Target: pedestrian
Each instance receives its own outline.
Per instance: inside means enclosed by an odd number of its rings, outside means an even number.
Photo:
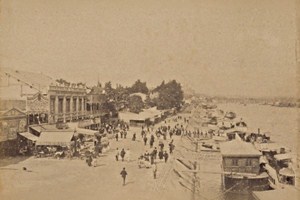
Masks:
[[[127,133],[127,131],[124,131],[124,139],[126,139]]]
[[[161,161],[164,157],[164,153],[161,149],[161,151],[159,151],[158,156]]]
[[[151,152],[150,157],[150,161],[151,165],[154,164],[154,156]]]
[[[116,140],[117,142],[118,140],[118,138],[119,136],[117,132],[115,136]]]
[[[119,160],[120,152],[118,148],[116,150],[116,155],[115,156],[117,162]]]
[[[123,138],[123,131],[121,131],[120,134],[121,134],[121,138]]]
[[[130,162],[130,152],[129,148],[128,148],[125,155],[126,155],[127,162]]]
[[[164,154],[165,164],[167,161],[169,156],[166,150]]]
[[[153,175],[154,179],[156,179],[157,171],[157,165],[155,162],[152,166],[153,171]]]
[[[123,148],[120,153],[122,160],[123,162],[124,160],[124,158],[126,153],[124,149],[125,148]]]
[[[89,167],[93,164],[92,163],[93,160],[91,155],[88,156],[86,161]]]
[[[175,146],[172,142],[169,144],[169,148],[170,154],[172,154],[175,147]]]
[[[144,142],[145,147],[147,144],[147,139],[148,141],[147,136],[144,136],[144,140],[143,138]]]
[[[136,133],[134,133],[132,139],[132,141],[135,141],[136,139]]]
[[[125,169],[125,167],[124,167],[120,174],[122,176],[123,180],[123,186],[124,186],[126,181],[126,177],[128,174]]]
[[[155,160],[157,157],[157,149],[156,146],[152,152],[152,154]]]

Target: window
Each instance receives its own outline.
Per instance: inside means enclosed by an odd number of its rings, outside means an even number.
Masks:
[[[238,159],[232,159],[232,166],[238,166]]]
[[[246,164],[246,166],[252,166],[252,159],[247,159]]]

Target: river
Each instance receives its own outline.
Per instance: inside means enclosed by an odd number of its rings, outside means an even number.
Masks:
[[[231,104],[219,104],[217,108],[227,111],[231,111],[236,113],[238,119],[241,118],[248,124],[248,130],[257,132],[259,127],[262,133],[269,132],[272,141],[276,142],[285,146],[292,150],[292,154],[296,157],[297,147],[297,138],[299,135],[299,108],[287,108],[275,107],[264,105],[251,104],[247,105],[237,104],[229,103]],[[224,193],[221,188],[221,176],[214,174],[200,174],[201,184],[201,192],[205,197],[202,199],[230,200],[253,200],[252,195],[240,195],[228,193]],[[220,170],[220,155],[217,153],[202,153],[202,159],[200,159],[200,163],[202,170],[207,171],[212,170]]]
[[[257,131],[258,128],[260,128],[261,132],[270,132],[271,140],[275,142],[279,143],[291,149],[295,155],[297,151],[297,138],[299,135],[299,108],[293,108],[277,107],[265,105],[251,104],[245,106],[241,104],[221,104],[217,106],[224,111],[232,111],[236,113],[238,118],[242,118],[247,124],[249,128],[249,131]]]

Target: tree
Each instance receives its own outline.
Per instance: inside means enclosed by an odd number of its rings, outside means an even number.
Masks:
[[[181,105],[182,107],[183,99],[183,92],[180,83],[177,83],[174,79],[166,84],[163,83],[163,84],[159,86],[158,91],[159,95],[157,99],[156,98],[156,102],[158,109],[166,109],[175,108],[180,109]]]
[[[108,82],[106,82],[104,88],[106,96],[108,100],[114,100],[115,96],[114,89],[113,90],[112,85],[110,81]]]
[[[149,91],[147,87],[146,82],[142,82],[138,79],[129,89],[129,90],[131,94],[134,93],[142,93],[147,94]]]
[[[144,107],[144,103],[141,97],[136,95],[132,95],[134,96],[130,96],[129,99],[128,105],[129,109],[130,112],[137,113],[141,112]]]

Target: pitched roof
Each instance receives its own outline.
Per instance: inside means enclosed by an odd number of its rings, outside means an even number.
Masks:
[[[236,139],[228,142],[220,143],[220,148],[222,156],[238,157],[243,156],[248,157],[259,156],[263,154],[259,151],[250,143],[245,142],[240,139]]]

